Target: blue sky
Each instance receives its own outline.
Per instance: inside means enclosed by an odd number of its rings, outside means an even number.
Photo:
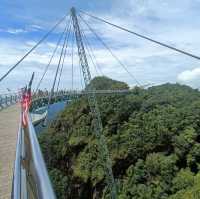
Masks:
[[[200,0],[176,0],[172,1],[160,0],[103,0],[99,1],[95,0],[91,1],[81,0],[77,1],[69,0],[59,0],[61,1],[47,0],[40,1],[38,0],[17,0],[13,1],[1,0],[0,8],[1,12],[0,19],[0,77],[28,50],[53,26],[56,21],[69,11],[72,6],[108,20],[114,23],[124,26],[137,32],[167,43],[195,54],[200,55],[200,16],[199,12],[200,8]],[[161,84],[167,82],[177,82],[199,88],[200,86],[200,62],[145,41],[134,36],[120,31],[87,17],[84,17],[88,22],[111,48],[118,58],[127,65],[128,70],[143,84],[151,83],[156,84]],[[58,28],[59,29],[38,48],[2,82],[0,84],[0,92],[5,92],[7,87],[14,91],[25,85],[33,71],[37,74],[34,83],[36,85],[49,59],[54,48],[59,35],[63,29],[63,25]],[[110,55],[105,48],[96,41],[86,27],[83,27],[87,38],[93,46],[94,53],[103,74],[122,81],[126,81],[129,85],[133,86],[137,83],[117,63]],[[61,88],[71,88],[71,61],[70,56],[67,56],[63,72]],[[52,83],[55,70],[59,55],[57,54],[43,83],[40,88],[50,88]],[[78,58],[76,57],[74,72],[75,76],[74,81],[74,88],[81,88],[80,72],[78,65]],[[91,63],[90,66],[92,76],[98,75]]]

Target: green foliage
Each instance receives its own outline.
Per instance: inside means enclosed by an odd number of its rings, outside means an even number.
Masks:
[[[194,177],[193,178],[193,174],[188,172],[181,172],[183,173],[178,175],[183,175],[178,177],[180,179],[175,179],[178,180],[180,184],[181,183],[178,187],[182,186],[182,189],[180,191],[176,192],[177,193],[173,195],[168,199],[199,199],[200,197],[200,174],[199,174]],[[182,182],[179,181],[182,180]]]
[[[186,189],[186,188],[191,187],[194,185],[194,175],[190,170],[186,170],[182,169],[177,173],[177,175],[178,176],[174,177],[172,184],[173,182],[172,190],[173,188],[173,192],[175,192]]]
[[[172,180],[177,170],[175,163],[176,163],[176,159],[173,155],[169,156],[166,156],[160,153],[153,153],[148,155],[145,161],[140,159],[136,162],[135,166],[131,165],[127,170],[127,175],[126,179],[124,183],[124,187],[122,192],[123,196],[124,194],[129,198],[142,198],[146,199],[153,198],[159,199],[162,198],[166,198],[172,184]]]
[[[91,87],[96,89],[97,90],[116,90],[125,89],[129,89],[128,85],[126,83],[117,81],[104,76],[100,76],[102,77],[97,77],[92,80],[88,86],[88,90]]]
[[[186,127],[188,128],[184,130],[183,131],[180,135],[175,136],[174,144],[175,152],[180,158],[183,158],[184,156],[193,145],[194,145],[196,137],[197,137],[197,135],[194,128],[190,127]]]
[[[74,164],[74,175],[79,177],[83,179],[84,182],[86,182],[90,179],[93,185],[96,185],[99,181],[103,179],[104,175],[104,173],[98,158],[98,151],[96,143],[95,143],[91,141],[84,149],[82,152],[80,152]],[[92,154],[91,152],[92,150]]]
[[[70,183],[70,181],[67,176],[63,175],[65,174],[63,173],[58,169],[53,169],[49,171],[50,178],[53,184],[53,185],[57,185],[55,186],[54,187],[54,188],[58,198],[62,199],[66,198],[67,195],[69,195],[68,190],[69,192],[68,188]]]
[[[103,132],[105,136],[111,157],[114,175],[117,182],[118,194],[118,199],[199,199],[200,186],[200,92],[189,87],[176,84],[166,84],[147,89],[135,88],[129,94],[98,96],[97,98],[103,124]],[[94,134],[93,119],[86,98],[82,97],[69,105],[56,119],[48,129],[39,136],[39,139],[54,187],[58,198],[109,199],[108,189],[106,185],[103,167],[99,159],[99,153],[97,144]],[[129,89],[125,83],[112,80],[105,77],[98,77],[93,80],[90,86],[100,89]]]

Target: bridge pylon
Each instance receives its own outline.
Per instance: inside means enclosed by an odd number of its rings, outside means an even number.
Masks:
[[[81,30],[80,29],[78,20],[76,15],[76,11],[74,7],[71,8],[71,13],[75,35],[78,51],[79,58],[84,80],[86,91],[91,91],[93,92],[88,92],[87,96],[89,105],[91,110],[94,121],[94,131],[98,142],[99,156],[99,157],[101,161],[105,172],[106,180],[110,194],[111,199],[115,199],[117,198],[115,181],[113,176],[112,167],[112,163],[109,154],[108,148],[106,142],[105,137],[103,134],[103,128],[99,110],[96,98],[95,92],[95,88],[94,88],[90,85],[91,79],[91,74],[89,68],[88,62],[82,38]]]

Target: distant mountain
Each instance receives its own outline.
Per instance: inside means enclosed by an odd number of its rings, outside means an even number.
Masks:
[[[99,77],[95,77],[88,86],[87,88],[89,89],[90,88],[95,88],[97,90],[118,90],[129,89],[129,87],[126,83],[110,79],[110,78],[103,76]]]
[[[107,143],[112,160],[113,170],[117,185],[119,199],[195,199],[200,198],[200,98],[200,92],[189,87],[176,84],[163,84],[165,85],[155,86],[147,89],[135,88],[132,93],[121,95],[98,96],[97,98],[103,124],[103,132],[106,137]],[[69,105],[58,117],[46,131],[40,135],[39,139],[49,171],[58,199],[70,198],[73,199],[96,199],[98,198],[105,199],[109,198],[105,181],[104,171],[98,158],[98,148],[96,140],[93,134],[93,121],[87,101],[87,99],[83,97]],[[97,89],[128,89],[128,84],[112,80],[106,77],[97,77],[90,84]]]

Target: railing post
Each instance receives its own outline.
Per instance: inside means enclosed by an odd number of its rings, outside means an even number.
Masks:
[[[8,105],[8,96],[6,94],[6,108]]]
[[[1,110],[3,107],[2,100],[2,96],[0,94],[0,106]]]
[[[12,105],[12,95],[10,95],[10,105]]]

